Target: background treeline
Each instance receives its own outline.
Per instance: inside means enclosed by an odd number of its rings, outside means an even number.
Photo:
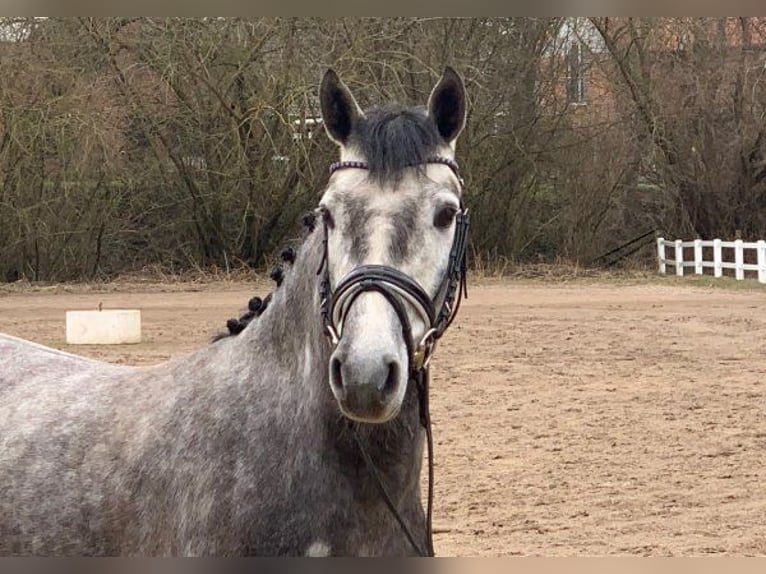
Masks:
[[[315,204],[337,150],[312,120],[318,116],[316,90],[324,68],[333,65],[364,106],[392,99],[421,105],[447,62],[464,75],[471,101],[468,127],[458,144],[472,216],[472,251],[477,262],[568,260],[588,264],[596,255],[648,230],[661,229],[667,237],[731,237],[739,229],[744,237],[763,238],[766,227],[766,180],[764,23],[761,18],[508,19],[155,19],[120,18],[4,19],[0,19],[0,280],[55,280],[103,277],[156,265],[169,270],[266,265],[283,242],[296,235],[300,215]]]

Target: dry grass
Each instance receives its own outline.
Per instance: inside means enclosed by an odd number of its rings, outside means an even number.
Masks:
[[[558,259],[553,262],[520,262],[504,257],[488,260],[478,255],[471,258],[471,273],[473,277],[483,281],[496,279],[531,280],[562,282],[577,280],[598,280],[602,281],[625,280],[650,280],[657,276],[655,269],[642,264],[626,265],[606,269],[585,266],[578,263],[563,259]]]
[[[125,273],[113,278],[99,281],[49,282],[33,282],[26,279],[6,284],[0,284],[0,296],[15,293],[105,293],[121,291],[160,292],[227,290],[241,289],[243,285],[248,284],[258,291],[273,289],[273,283],[266,272],[258,272],[246,267],[228,270],[224,270],[214,267],[203,269],[199,268],[182,272],[171,272],[158,266],[150,266],[134,272]]]
[[[508,282],[583,283],[602,283],[632,285],[658,283],[671,285],[742,290],[766,290],[766,286],[750,278],[740,282],[731,277],[714,278],[710,275],[677,277],[673,275],[660,276],[654,267],[639,264],[605,269],[591,268],[563,260],[552,263],[540,263],[518,262],[503,258],[491,262],[473,257],[469,277],[469,285],[490,285]],[[268,293],[274,286],[266,271],[255,271],[245,266],[228,270],[212,267],[206,269],[198,268],[181,272],[171,272],[159,266],[152,266],[100,281],[48,282],[35,282],[24,280],[0,285],[0,296],[16,293],[35,293],[54,294],[61,293],[166,292],[225,291],[241,289],[245,285],[257,292]]]

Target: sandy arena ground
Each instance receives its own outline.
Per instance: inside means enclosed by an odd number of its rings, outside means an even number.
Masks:
[[[628,284],[603,281],[488,283],[473,287],[457,321],[443,341],[434,360],[432,406],[436,447],[435,544],[437,555],[594,555],[617,554],[658,555],[766,555],[766,288],[710,288],[669,280]],[[153,363],[200,346],[232,316],[239,314],[249,297],[266,289],[240,283],[221,286],[176,285],[122,288],[103,293],[76,287],[0,293],[0,331],[85,355],[128,364]],[[107,307],[136,307],[142,309],[145,343],[112,347],[68,347],[64,342],[64,310],[97,307],[100,301]]]

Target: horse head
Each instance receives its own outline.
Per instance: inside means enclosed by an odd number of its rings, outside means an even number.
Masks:
[[[467,219],[462,199],[462,182],[455,158],[455,143],[465,125],[467,104],[464,84],[456,72],[448,67],[433,89],[425,107],[379,107],[362,111],[348,88],[331,69],[325,73],[320,89],[322,118],[327,134],[339,146],[340,160],[331,166],[331,174],[318,209],[325,237],[322,289],[324,327],[334,347],[329,363],[329,384],[343,414],[356,421],[379,424],[395,418],[402,405],[408,384],[419,371],[426,369],[435,343],[454,316],[464,276]]]

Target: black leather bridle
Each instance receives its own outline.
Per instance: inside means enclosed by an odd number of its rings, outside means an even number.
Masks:
[[[428,454],[428,499],[426,520],[427,536],[427,547],[425,551],[420,548],[384,487],[377,469],[365,449],[354,426],[350,425],[368,469],[374,477],[378,490],[415,550],[420,556],[434,556],[432,524],[433,489],[433,445],[429,409],[429,365],[437,342],[452,322],[459,308],[462,297],[467,296],[466,275],[466,258],[469,218],[461,197],[459,210],[455,216],[455,233],[446,271],[434,299],[411,277],[394,268],[383,265],[362,265],[349,272],[333,289],[331,285],[328,258],[328,234],[326,221],[324,225],[324,251],[322,263],[317,273],[323,275],[320,282],[321,314],[324,332],[334,347],[341,340],[343,322],[356,298],[363,293],[373,291],[383,296],[393,308],[401,324],[403,338],[407,347],[409,380],[414,382],[418,393],[421,423],[426,431]],[[419,315],[426,327],[425,334],[415,343],[406,307],[408,303]],[[423,163],[435,163],[447,165],[457,177],[462,187],[463,183],[457,162],[449,158],[437,156],[429,158]],[[330,174],[342,169],[368,169],[367,163],[359,161],[338,161],[330,165]]]

